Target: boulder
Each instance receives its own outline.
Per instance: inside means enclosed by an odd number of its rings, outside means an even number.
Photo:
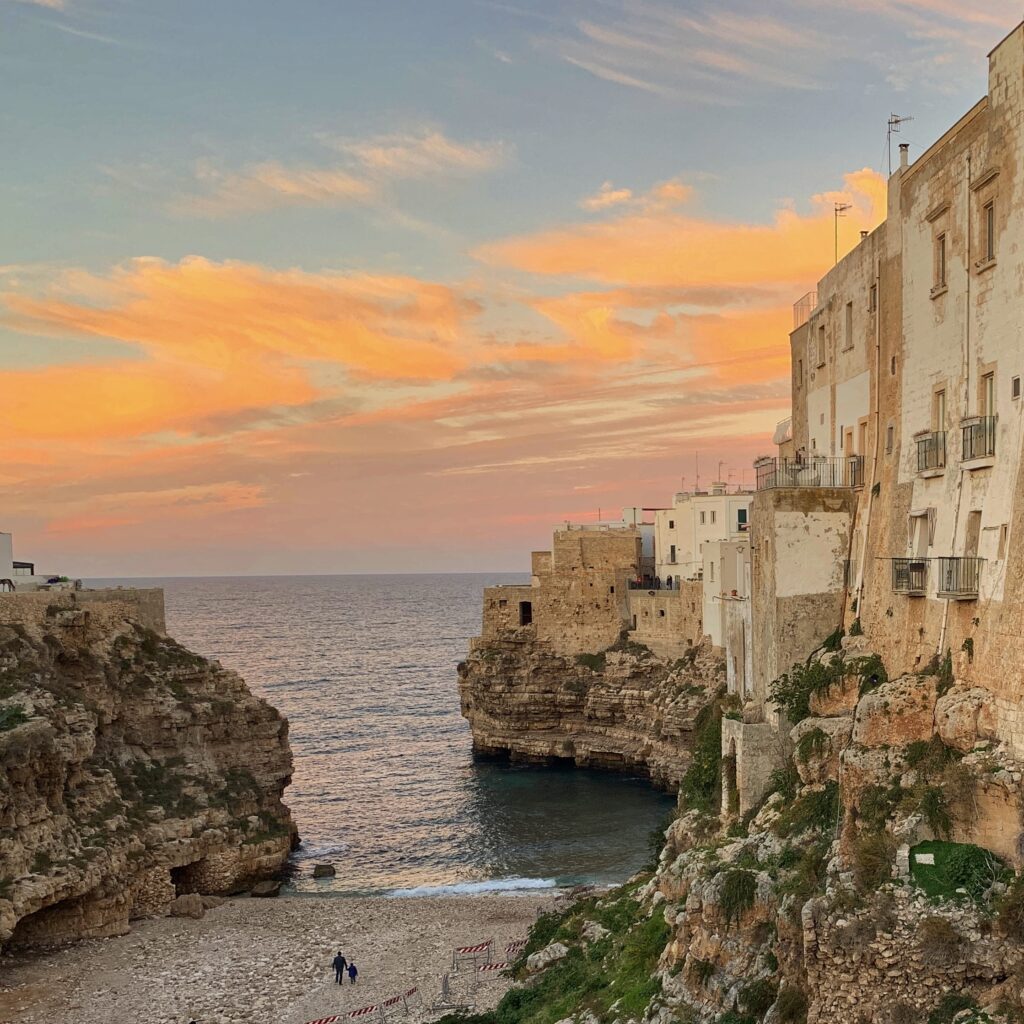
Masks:
[[[792,729],[790,736],[796,750],[794,760],[803,784],[821,784],[831,780],[838,781],[840,769],[840,755],[849,742],[853,725],[851,716],[824,718],[806,718]]]
[[[317,879],[322,878],[334,877],[336,874],[336,870],[333,864],[325,863],[315,864],[313,871],[313,877]]]
[[[203,917],[206,909],[203,897],[197,893],[179,895],[170,905],[167,912],[169,916],[199,919]]]
[[[933,734],[933,724],[936,699],[936,677],[908,675],[890,681],[863,696],[858,703],[853,734],[854,743],[867,747],[904,746],[919,740],[929,740]]]
[[[989,691],[979,688],[953,689],[939,698],[935,711],[936,728],[944,743],[964,753],[970,752],[979,741],[993,741],[997,739],[993,714],[993,697]]]
[[[268,880],[259,882],[251,889],[250,894],[252,897],[263,898],[270,898],[279,896],[282,883],[280,881]]]
[[[563,958],[569,953],[568,947],[559,942],[555,942],[528,957],[526,963],[528,971],[538,971]]]
[[[582,928],[582,934],[585,939],[592,942],[600,941],[609,934],[609,930],[602,926],[599,922],[587,920]],[[664,900],[664,896],[660,893],[659,894]]]

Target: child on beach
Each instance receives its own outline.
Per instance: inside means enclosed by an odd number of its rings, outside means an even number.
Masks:
[[[358,971],[354,962],[350,962],[347,969],[348,975],[350,980],[350,984],[355,985]]]

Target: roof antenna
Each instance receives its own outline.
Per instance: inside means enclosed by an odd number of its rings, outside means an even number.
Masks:
[[[891,177],[893,168],[892,167],[891,138],[893,133],[897,133],[901,131],[901,125],[914,120],[913,116],[902,116],[895,113],[891,114],[887,124],[887,138],[888,168],[889,176]]]
[[[845,216],[846,212],[852,208],[853,204],[845,202],[834,202],[834,209],[835,239],[835,264],[838,264],[838,250],[839,246],[838,235],[838,219]]]

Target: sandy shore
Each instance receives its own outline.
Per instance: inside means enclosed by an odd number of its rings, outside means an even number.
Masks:
[[[437,998],[442,975],[450,968],[452,947],[494,937],[499,960],[505,943],[525,936],[540,907],[553,905],[553,890],[542,893],[403,898],[281,897],[275,900],[236,899],[208,912],[202,920],[166,919],[138,922],[129,936],[85,943],[32,958],[4,957],[0,971],[0,1022],[82,1024],[185,1024],[194,1018],[201,1024],[295,1024],[379,1002],[417,986],[427,1006]],[[360,977],[356,985],[335,986],[330,962],[338,948],[357,963]],[[508,986],[508,980],[495,975],[477,988],[476,1007],[492,1006]]]

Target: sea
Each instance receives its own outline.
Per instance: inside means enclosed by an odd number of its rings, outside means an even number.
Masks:
[[[474,758],[469,727],[459,712],[456,665],[466,656],[469,638],[480,632],[482,587],[527,580],[516,574],[465,574],[272,576],[91,580],[86,585],[163,586],[169,634],[187,647],[239,672],[254,691],[288,717],[296,770],[285,796],[303,839],[292,861],[289,885],[300,893],[404,896],[530,889],[624,880],[650,860],[650,833],[665,821],[674,801],[640,777],[565,767],[526,767]],[[313,880],[311,868],[320,861],[336,865],[334,878]]]

